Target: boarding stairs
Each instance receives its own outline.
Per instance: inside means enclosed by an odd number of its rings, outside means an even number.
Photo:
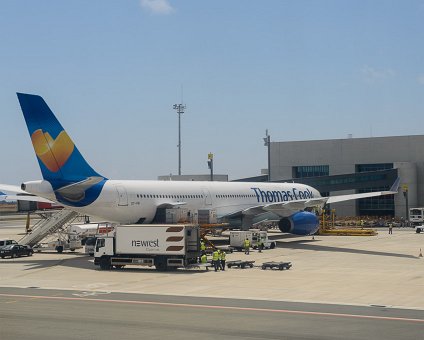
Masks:
[[[21,244],[33,246],[37,244],[47,236],[57,231],[61,228],[67,223],[71,221],[77,217],[79,213],[64,209],[60,211],[53,214],[45,219],[41,220],[35,225],[32,227],[32,231],[19,240],[19,244]]]

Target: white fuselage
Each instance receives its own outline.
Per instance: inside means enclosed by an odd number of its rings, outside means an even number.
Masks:
[[[225,182],[170,181],[107,180],[98,198],[92,204],[78,208],[71,208],[85,214],[97,216],[110,221],[121,223],[135,223],[139,222],[150,223],[153,219],[158,208],[170,205],[176,206],[180,205],[188,210],[214,209],[218,218],[255,206],[261,206],[271,203],[321,197],[317,190],[309,186],[296,183],[267,183]]]

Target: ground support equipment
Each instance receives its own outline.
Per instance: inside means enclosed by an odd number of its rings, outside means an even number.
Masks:
[[[279,270],[290,269],[292,266],[291,262],[266,262],[264,263],[263,263],[261,268],[264,270],[268,268],[271,269],[277,269]]]
[[[233,267],[237,267],[243,269],[247,267],[253,268],[253,263],[256,261],[247,261],[238,260],[234,261],[227,261],[227,267],[229,268]]]

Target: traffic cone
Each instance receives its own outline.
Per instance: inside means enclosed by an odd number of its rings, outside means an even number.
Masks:
[[[419,257],[423,257],[422,251],[420,247],[420,250]]]

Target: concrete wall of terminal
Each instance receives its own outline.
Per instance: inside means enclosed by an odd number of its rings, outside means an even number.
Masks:
[[[391,163],[398,169],[401,182],[400,192],[395,199],[395,216],[405,216],[405,199],[402,193],[402,185],[408,185],[409,207],[424,206],[424,135],[410,136],[380,137],[309,141],[277,142],[271,142],[271,180],[279,180],[293,177],[293,166],[329,165],[329,175],[336,175],[356,172],[356,164],[368,164]],[[356,201],[348,201],[335,205],[338,215],[356,215]],[[354,193],[353,191],[338,191],[336,195]]]

